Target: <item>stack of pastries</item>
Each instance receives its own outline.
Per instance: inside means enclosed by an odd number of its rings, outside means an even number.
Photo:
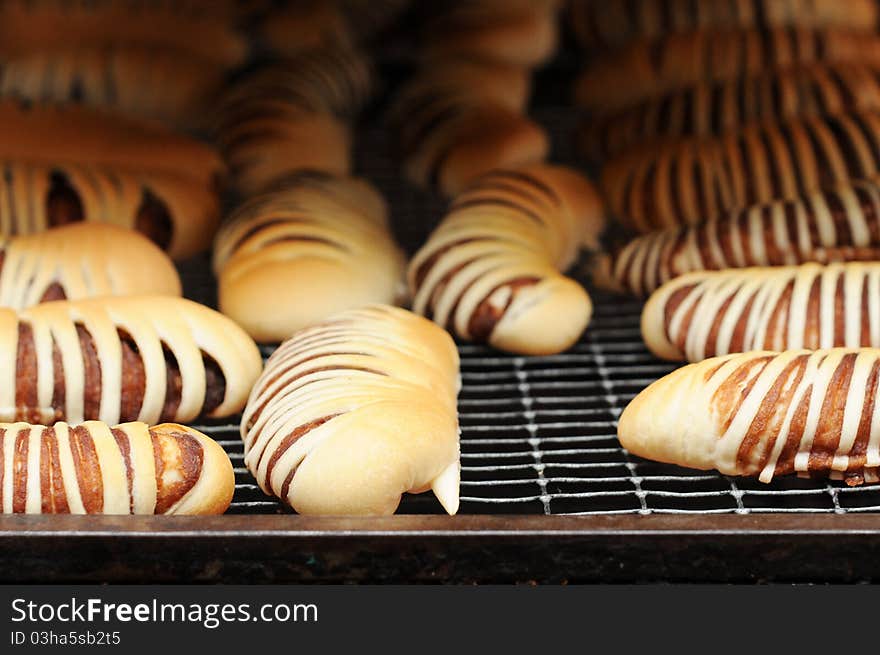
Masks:
[[[844,479],[849,484],[878,481],[880,446],[875,434],[880,307],[876,303],[880,286],[880,191],[877,153],[880,149],[880,37],[877,33],[878,7],[874,2],[710,0],[700,3],[659,0],[611,1],[601,12],[596,3],[573,1],[569,15],[578,40],[594,54],[575,86],[574,97],[586,117],[580,141],[585,157],[602,164],[601,186],[605,201],[618,226],[618,242],[596,261],[595,278],[600,285],[648,298],[642,314],[642,334],[649,349],[663,359],[694,362],[647,387],[625,410],[619,421],[619,439],[632,453],[667,462],[731,474],[755,475],[765,482],[786,473]]]

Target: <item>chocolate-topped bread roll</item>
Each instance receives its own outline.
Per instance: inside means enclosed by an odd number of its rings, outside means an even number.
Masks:
[[[222,514],[229,506],[234,490],[234,472],[228,456],[217,443],[194,429],[176,424],[164,424],[153,427],[135,421],[112,427],[99,421],[89,421],[75,427],[62,422],[50,426],[0,422],[0,514],[147,514]]]

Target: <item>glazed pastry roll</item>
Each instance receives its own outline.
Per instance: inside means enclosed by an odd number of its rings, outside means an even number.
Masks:
[[[25,161],[0,161],[0,231],[8,236],[38,233],[50,228],[78,222],[111,223],[140,232],[175,259],[183,259],[195,255],[209,247],[220,220],[219,198],[212,189],[185,175],[161,171],[134,172],[119,168],[90,164],[50,163],[44,164]]]
[[[214,265],[218,278],[219,308],[260,342],[279,342],[300,329],[317,322],[336,312],[370,303],[392,303],[399,299],[402,284],[404,259],[389,230],[384,200],[371,185],[360,179],[311,173],[298,175],[275,189],[250,199],[235,211],[216,238]]]
[[[146,238],[130,230],[107,224],[85,223],[56,228],[31,235],[11,238],[0,237],[0,306],[20,309],[46,301],[68,299],[75,300],[92,297],[148,294],[181,296],[181,284],[176,268],[167,256]]]
[[[614,0],[598,3],[593,0],[572,0],[569,5],[569,18],[572,30],[582,46],[589,49],[619,47],[632,41],[659,38],[669,33],[708,30],[743,28],[761,29],[787,27],[838,27],[868,32],[874,30],[878,21],[878,6],[871,0],[858,0],[842,3],[837,0],[701,0]]]
[[[851,62],[831,65],[817,64],[790,69],[765,71],[753,76],[712,82],[701,82],[652,98],[628,108],[586,121],[582,133],[582,149],[594,160],[603,161],[637,147],[695,137],[717,137],[753,122],[783,121],[808,115],[836,115],[852,111],[880,109],[880,77],[875,67]]]
[[[851,262],[826,265],[811,263],[801,265],[690,273],[667,283],[653,293],[644,307],[641,324],[643,338],[651,351],[663,359],[697,361],[717,355],[754,350],[816,349],[838,347],[880,347],[880,262]]]
[[[594,278],[602,286],[645,296],[667,281],[688,272],[732,268],[789,265],[812,261],[827,262],[880,260],[880,189],[874,181],[857,181],[840,185],[831,190],[807,195],[798,200],[774,202],[728,213],[717,219],[693,226],[655,231],[634,239],[614,255],[598,258]]]
[[[548,354],[564,351],[576,341],[589,321],[592,309],[590,298],[579,283],[561,274],[572,264],[582,244],[593,241],[601,229],[602,215],[595,190],[585,178],[568,169],[545,164],[509,169],[499,169],[480,178],[454,200],[445,218],[410,262],[408,277],[415,312],[430,318],[464,340],[486,342],[501,350],[529,354]]]
[[[19,422],[0,424],[0,513],[140,515],[147,514],[222,514],[230,504],[234,489],[234,472],[228,456],[217,443],[194,429],[175,424],[164,424],[153,427],[135,421],[112,427],[99,421],[88,421],[76,427],[60,422],[48,427]]]
[[[62,419],[74,424],[93,419],[113,423],[137,420],[152,424],[164,421],[188,422],[199,416],[226,417],[242,410],[251,386],[261,371],[262,361],[256,345],[233,321],[202,305],[181,298],[154,296],[130,296],[44,303],[21,311],[0,310],[0,417],[0,421],[24,421],[46,424]]]
[[[275,495],[302,514],[361,515],[385,515],[394,513],[404,492],[418,493],[431,489],[448,513],[455,514],[459,503],[459,453],[456,399],[459,388],[458,353],[452,340],[441,328],[403,309],[374,305],[339,314],[297,333],[276,350],[253,389],[242,419],[241,432],[244,443],[246,464],[265,493]]]
[[[778,353],[759,351],[723,356],[685,366],[658,380],[636,396],[620,417],[618,428],[619,441],[630,452],[641,457],[697,469],[716,469],[726,475],[758,476],[762,482],[770,482],[774,476],[789,474],[844,479],[848,485],[880,482],[880,432],[876,428],[878,418],[877,393],[880,370],[880,350],[872,348],[852,349],[839,348],[815,351],[791,350]]]
[[[772,69],[782,69],[816,63],[861,62],[872,67],[880,64],[880,38],[873,31],[861,32],[839,29],[815,30],[800,28],[761,30],[702,30],[672,34],[656,40],[639,41],[608,55],[596,57],[575,82],[575,100],[582,106],[601,112],[617,110],[676,89],[703,81],[718,81],[750,76]]]
[[[880,163],[873,155],[880,136],[880,111],[865,111],[834,116],[806,117],[781,123],[752,125],[717,139],[691,140],[670,146],[631,152],[611,161],[603,170],[602,183],[610,209],[629,227],[642,232],[658,228],[702,222],[728,210],[781,199],[788,200],[849,180],[875,178],[880,172]]]

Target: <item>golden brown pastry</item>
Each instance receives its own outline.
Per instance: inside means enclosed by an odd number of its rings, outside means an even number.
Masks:
[[[458,353],[452,340],[443,330],[406,310],[378,305],[340,313],[315,326],[297,333],[274,352],[251,394],[241,424],[246,464],[266,494],[273,494],[302,514],[363,515],[393,514],[404,492],[419,493],[431,488],[447,512],[455,515],[459,502],[459,453],[456,399],[459,388]]]
[[[166,424],[150,427],[146,423],[133,422],[111,427],[105,423],[90,420],[76,427],[60,422],[48,427],[19,422],[0,425],[0,513],[55,514],[174,514],[178,515],[221,514],[228,508],[234,491],[234,472],[228,456],[217,443],[194,429],[175,424]]]
[[[594,243],[602,225],[601,209],[594,189],[587,180],[570,169],[542,164],[512,169],[500,169],[488,173],[455,198],[446,217],[412,259],[408,275],[414,310],[442,325],[462,339],[488,343],[501,350],[529,354],[550,354],[566,350],[579,338],[590,319],[593,304],[583,286],[562,274],[573,262],[582,244]]]
[[[837,348],[817,351],[791,350],[778,353],[759,351],[714,358],[680,368],[649,386],[631,402],[619,418],[618,435],[622,445],[634,455],[696,469],[718,469],[722,474],[758,476],[762,482],[770,482],[774,476],[794,473],[843,479],[850,485],[880,482],[880,432],[875,427],[878,420],[876,400],[880,367],[880,350],[872,348],[854,349]]]
[[[187,176],[163,171],[129,172],[124,169],[88,164],[45,164],[20,161],[7,161],[0,164],[0,234],[21,235],[41,232],[49,228],[82,221],[100,223],[110,223],[137,230],[176,259],[185,259],[208,248],[219,223],[219,199],[213,191]]]
[[[323,50],[301,54],[294,59],[276,63],[251,73],[228,91],[220,108],[215,135],[229,167],[233,185],[242,195],[250,195],[266,189],[278,180],[298,170],[313,170],[344,175],[351,169],[351,137],[349,124],[368,99],[372,88],[370,67],[361,52],[341,50]]]
[[[782,121],[807,115],[835,115],[852,111],[880,109],[880,74],[875,68],[856,62],[830,65],[817,64],[784,70],[772,70],[750,77],[700,83],[649,99],[632,107],[584,122],[583,149],[596,161],[619,155],[634,147],[692,137],[716,137],[752,122]]]
[[[871,0],[858,0],[843,2],[838,0],[607,0],[600,2],[593,0],[572,0],[569,4],[569,16],[572,29],[581,45],[587,48],[619,47],[631,41],[646,39],[656,39],[670,33],[716,29],[753,28],[761,29],[798,26],[818,28],[837,27],[863,31],[875,30],[878,20],[878,6]]]
[[[641,326],[643,338],[651,351],[663,359],[696,361],[717,355],[755,350],[815,349],[837,347],[880,347],[880,262],[851,262],[843,264],[806,263],[799,266],[765,267],[691,273],[666,283],[651,295],[643,310]]]
[[[603,112],[619,109],[670,91],[702,81],[716,81],[754,75],[764,71],[815,63],[861,62],[871,66],[880,65],[880,36],[870,32],[856,32],[834,29],[816,31],[800,28],[760,31],[745,30],[715,31],[700,31],[669,35],[656,41],[640,41],[609,55],[597,57],[575,83],[575,100],[583,106]]]
[[[181,296],[181,283],[176,269],[168,257],[146,238],[131,230],[107,224],[85,223],[56,228],[31,235],[9,238],[0,237],[0,306],[21,309],[45,301],[65,299],[75,300],[92,297],[148,294]]]
[[[163,421],[189,422],[198,416],[219,417],[231,416],[242,409],[253,382],[260,373],[262,362],[257,346],[233,321],[202,305],[181,298],[154,296],[131,296],[45,303],[20,311],[0,310],[0,421],[25,421],[46,424],[60,419],[75,423],[93,419],[113,423],[137,420],[152,424]]]
[[[214,266],[218,279],[219,308],[260,342],[279,342],[301,329],[340,311],[372,303],[392,303],[400,298],[404,260],[389,230],[385,202],[372,186],[360,179],[312,173],[298,175],[276,189],[251,198],[236,210],[218,235],[215,248]]]
[[[794,199],[848,180],[873,178],[880,173],[880,160],[875,156],[880,142],[880,111],[865,111],[825,117],[811,116],[779,123],[752,125],[717,139],[693,140],[669,146],[634,151],[613,160],[602,170],[602,184],[610,209],[628,227],[643,232],[658,228],[697,223],[716,217],[724,211],[782,199]]]
[[[448,196],[453,196],[482,174],[494,169],[542,161],[549,153],[549,139],[542,128],[522,114],[529,88],[527,74],[496,64],[474,64],[462,66],[458,73],[453,72],[456,65],[450,62],[435,69],[429,67],[409,81],[396,99],[389,116],[392,131],[396,134],[405,172],[410,181],[422,187],[436,188]]]
[[[655,231],[634,239],[613,256],[599,258],[595,278],[602,286],[624,290],[637,295],[649,294],[668,280],[692,271],[796,264],[809,261],[828,262],[880,260],[880,189],[874,181],[857,181],[839,185],[832,190],[810,194],[796,200],[775,202],[730,212],[717,219],[693,226]]]
[[[310,50],[323,49],[344,49],[351,48],[355,42],[352,25],[338,2],[323,0],[297,0],[297,2],[289,3],[273,8],[262,17],[254,29],[256,37],[267,50],[277,56],[291,57]]]

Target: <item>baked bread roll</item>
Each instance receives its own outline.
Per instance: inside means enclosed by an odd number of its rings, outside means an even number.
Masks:
[[[228,456],[216,442],[195,430],[181,425],[167,424],[150,427],[146,423],[133,422],[111,427],[104,422],[90,421],[76,427],[61,422],[49,427],[19,422],[0,424],[0,513],[55,514],[174,514],[178,515],[221,514],[228,508],[234,491],[234,472]]]
[[[643,310],[641,326],[643,338],[651,351],[663,359],[697,361],[717,355],[754,350],[816,349],[838,347],[880,347],[880,262],[851,262],[825,265],[810,262],[799,266],[769,267],[690,273],[668,282],[651,295]]]
[[[806,117],[781,123],[752,125],[718,139],[689,141],[671,146],[635,151],[613,160],[603,169],[602,184],[610,208],[626,226],[641,232],[669,226],[696,223],[715,217],[727,210],[782,199],[793,199],[847,180],[872,178],[880,174],[880,161],[874,155],[880,142],[880,111],[866,111],[834,116]]]
[[[57,228],[31,235],[11,238],[0,237],[0,306],[20,309],[46,301],[64,299],[76,300],[91,297],[148,294],[181,296],[181,284],[176,268],[164,253],[144,237],[130,230],[111,225],[87,223]]]
[[[579,337],[589,321],[592,309],[590,298],[579,283],[561,274],[572,264],[582,244],[594,241],[601,229],[602,217],[597,195],[588,181],[570,169],[545,164],[506,170],[500,169],[484,175],[454,200],[446,217],[411,261],[407,274],[415,311],[431,319],[463,339],[487,343],[501,350],[527,354],[552,354],[568,349]]]
[[[857,62],[831,65],[816,64],[787,70],[771,70],[754,76],[713,82],[702,82],[648,100],[628,108],[585,122],[582,141],[584,150],[593,160],[602,161],[638,146],[693,137],[715,137],[753,122],[783,121],[807,115],[835,115],[854,110],[880,110],[880,78],[875,68]]]
[[[209,308],[181,298],[153,296],[131,296],[45,303],[18,312],[0,309],[0,372],[4,378],[0,388],[0,421],[24,421],[47,424],[61,419],[74,423],[95,419],[110,423],[138,420],[152,424],[164,421],[188,422],[199,416],[224,417],[240,412],[263,363],[256,345],[235,323]]]
[[[680,368],[644,389],[623,411],[617,428],[621,444],[634,455],[696,469],[718,469],[722,474],[758,476],[762,482],[770,482],[774,476],[794,473],[843,479],[850,485],[880,482],[880,433],[873,427],[878,421],[876,400],[880,362],[880,349],[836,349],[812,351],[794,350],[777,353],[758,351],[714,358]]]
[[[830,27],[848,28],[867,32],[875,30],[878,20],[878,6],[871,0],[859,0],[844,2],[836,0],[691,0],[615,0],[600,2],[593,0],[572,0],[569,4],[569,17],[572,30],[581,45],[589,49],[618,47],[636,40],[660,38],[669,33],[705,30],[744,28],[756,28],[761,29],[798,26],[815,28]]]
[[[263,191],[280,179],[300,170],[312,170],[344,175],[351,169],[351,144],[350,123],[369,98],[372,88],[372,72],[365,57],[357,51],[323,50],[303,54],[295,58],[253,72],[228,91],[221,106],[215,134],[237,190],[247,196]]]
[[[311,173],[298,175],[276,189],[251,198],[236,210],[217,236],[213,265],[217,274],[220,311],[232,318],[254,338],[262,342],[280,342],[298,330],[340,311],[372,303],[392,303],[400,297],[404,260],[389,230],[385,203],[377,191],[364,180]]]
[[[801,28],[764,30],[697,31],[671,35],[655,41],[640,41],[610,55],[597,57],[575,82],[575,97],[578,104],[602,112],[619,109],[700,81],[717,81],[750,76],[772,69],[783,69],[813,63],[861,62],[871,66],[880,66],[880,36],[873,33],[834,29],[816,31]]]
[[[388,515],[395,511],[404,492],[417,493],[432,489],[447,512],[455,515],[459,502],[459,453],[456,399],[459,388],[458,355],[451,337],[428,321],[402,309],[375,305],[338,314],[319,324],[295,334],[270,357],[266,369],[252,390],[241,424],[246,464],[266,494],[273,494],[302,514],[361,515]]]
[[[656,231],[634,239],[613,256],[598,257],[594,278],[602,286],[645,296],[672,278],[694,271],[796,264],[809,261],[828,262],[880,260],[880,189],[874,181],[856,181],[840,185],[828,191],[809,194],[797,200],[775,202],[730,212],[717,219],[694,226]]]
[[[0,234],[21,235],[41,232],[49,228],[82,221],[114,224],[139,231],[177,260],[190,257],[209,247],[220,220],[219,200],[216,193],[187,176],[161,171],[135,172],[92,164],[35,163],[23,161],[0,161]]]
[[[480,175],[494,169],[542,161],[549,153],[549,140],[544,129],[521,114],[529,88],[526,73],[513,73],[509,67],[489,64],[463,66],[456,75],[449,63],[436,72],[429,68],[408,82],[397,98],[389,114],[390,130],[396,134],[405,174],[411,182],[424,188],[434,188],[449,196],[454,196]]]

